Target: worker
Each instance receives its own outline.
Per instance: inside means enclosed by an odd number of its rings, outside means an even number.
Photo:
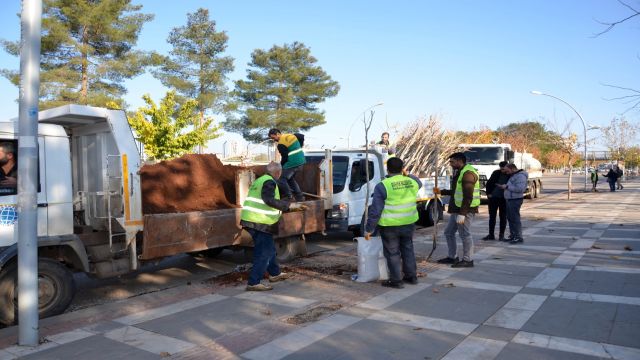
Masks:
[[[17,185],[17,158],[15,150],[15,144],[11,142],[0,142],[0,187],[4,188],[0,192],[0,193],[15,192]]]
[[[304,196],[295,179],[295,175],[302,167],[306,163],[302,147],[304,139],[303,134],[282,134],[280,130],[273,128],[268,131],[268,137],[277,143],[277,148],[281,156],[281,164],[283,169],[281,177],[278,180],[278,184],[281,191],[283,199],[289,200],[304,201]]]
[[[444,231],[445,236],[447,240],[448,252],[448,256],[440,259],[437,262],[441,264],[451,264],[453,268],[464,267],[474,267],[473,258],[474,245],[470,230],[472,222],[480,204],[480,196],[479,177],[476,169],[467,163],[466,156],[461,151],[453,154],[449,158],[449,163],[455,172],[451,182],[451,190],[440,190],[434,187],[434,193],[445,195],[453,195],[450,199],[448,209],[450,216],[447,226]],[[456,256],[457,250],[456,235],[457,231],[461,239],[463,247],[462,260]]]
[[[292,275],[281,271],[276,256],[276,251],[272,234],[277,230],[277,224],[283,211],[305,210],[305,206],[299,203],[292,203],[280,199],[280,193],[275,179],[280,177],[282,173],[282,168],[280,164],[272,162],[267,165],[265,174],[252,183],[247,197],[243,204],[240,224],[252,237],[254,242],[253,265],[248,280],[247,291],[264,291],[273,290],[272,286],[261,283],[266,270],[269,275],[269,282],[276,282],[288,279]]]
[[[369,208],[365,235],[365,239],[368,240],[378,224],[383,244],[383,253],[386,259],[389,270],[389,280],[383,281],[382,286],[396,288],[403,288],[403,282],[414,285],[418,283],[417,276],[417,268],[413,245],[413,235],[418,215],[416,204],[416,198],[418,191],[422,184],[418,178],[412,175],[408,175],[403,169],[404,163],[400,158],[394,157],[387,160],[387,177],[374,188],[372,204]]]

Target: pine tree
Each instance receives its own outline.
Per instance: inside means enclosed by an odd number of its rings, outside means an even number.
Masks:
[[[236,81],[235,96],[240,118],[227,120],[225,126],[231,131],[241,133],[245,139],[257,142],[265,138],[267,129],[274,127],[286,132],[306,130],[325,123],[324,112],[315,107],[327,98],[337,95],[340,86],[317,64],[317,60],[311,55],[310,49],[301,43],[295,41],[292,45],[274,46],[268,51],[258,49],[253,52],[246,80]]]
[[[165,95],[158,107],[149,95],[142,96],[147,106],[139,108],[135,114],[129,118],[129,123],[136,133],[140,141],[144,144],[145,152],[150,158],[161,160],[173,158],[193,151],[196,146],[203,146],[208,141],[218,137],[217,131],[220,130],[220,126],[212,126],[212,119],[207,117],[201,125],[195,125],[189,132],[189,127],[199,122],[198,104],[195,99],[185,99],[180,105],[176,100],[175,92],[171,91]]]
[[[222,112],[228,92],[225,83],[228,73],[234,70],[233,57],[221,57],[227,46],[228,37],[226,33],[216,31],[216,22],[209,19],[209,10],[201,8],[194,13],[187,14],[187,25],[172,29],[167,41],[173,46],[169,56],[163,62],[160,68],[153,73],[164,85],[176,91],[181,97],[196,99],[201,122],[204,120],[206,111]]]
[[[115,102],[123,106],[122,96],[127,92],[122,82],[141,74],[146,66],[152,63],[157,58],[146,52],[133,50],[144,23],[153,19],[153,15],[140,13],[141,5],[132,5],[130,0],[44,0],[43,9],[41,60],[41,73],[40,108],[48,108],[71,103],[103,106],[109,102]],[[9,53],[18,57],[20,48],[19,42],[2,41],[2,46]],[[19,85],[19,71],[3,69],[0,73],[16,85]]]

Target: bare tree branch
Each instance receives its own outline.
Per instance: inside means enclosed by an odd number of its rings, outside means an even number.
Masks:
[[[637,16],[640,16],[640,12],[624,2],[620,0],[618,0],[618,2],[629,9],[633,12],[633,14],[623,19],[613,22],[603,22],[598,20],[594,20],[597,22],[602,25],[606,26],[608,27],[604,30],[592,36],[594,38],[599,37],[599,36],[608,32],[616,26]]]

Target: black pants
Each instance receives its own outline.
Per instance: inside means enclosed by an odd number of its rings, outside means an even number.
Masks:
[[[489,214],[489,235],[495,236],[494,233],[496,222],[497,214],[499,210],[500,222],[500,226],[499,224],[500,232],[499,231],[500,237],[503,237],[504,235],[507,223],[507,217],[506,202],[504,198],[491,197],[488,204]]]

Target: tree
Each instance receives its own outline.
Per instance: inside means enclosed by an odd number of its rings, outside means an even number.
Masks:
[[[204,123],[205,115],[208,111],[221,112],[228,92],[225,82],[229,73],[234,69],[233,58],[220,56],[226,50],[228,38],[227,33],[216,31],[216,22],[209,19],[209,10],[201,8],[194,13],[187,14],[187,25],[172,29],[167,41],[173,46],[169,57],[165,58],[160,68],[153,73],[164,85],[176,91],[181,97],[195,99],[200,117],[199,121],[200,127]]]
[[[625,91],[626,95],[606,99],[611,101],[618,100],[630,105],[623,113],[633,110],[640,110],[640,90],[628,87],[619,86],[608,84],[602,84],[605,86]],[[607,27],[604,30],[594,35],[594,37],[598,37],[610,31],[616,26],[634,19],[640,19],[640,10],[639,10],[620,0],[617,0],[620,4],[628,9],[630,13],[627,17],[614,21],[596,21],[601,24]]]
[[[209,118],[199,125],[199,114],[197,110],[199,104],[193,99],[188,99],[179,105],[174,92],[168,92],[161,101],[159,108],[148,95],[142,96],[147,106],[139,108],[135,114],[129,118],[130,125],[134,129],[145,148],[145,152],[150,158],[163,160],[179,156],[188,152],[192,152],[195,147],[204,145],[207,141],[219,137],[216,131],[220,130],[220,126],[211,127],[213,119]],[[197,123],[189,132],[187,127]]]
[[[253,52],[247,75],[247,80],[236,81],[235,94],[237,110],[240,115],[240,119],[230,118],[225,125],[230,131],[241,133],[245,139],[256,142],[265,138],[267,129],[274,127],[287,132],[306,130],[325,123],[324,112],[315,107],[327,98],[337,95],[340,86],[317,64],[317,60],[311,55],[310,49],[301,43],[295,41],[292,45],[274,46],[268,51],[258,49]]]
[[[632,124],[623,117],[621,118],[613,118],[608,126],[600,128],[603,138],[604,145],[607,146],[613,159],[624,159],[625,151],[634,143],[638,131],[640,127],[636,124]]]
[[[132,5],[130,0],[45,0],[43,8],[41,51],[41,73],[40,108],[48,108],[70,103],[104,106],[108,102],[123,104],[122,96],[127,92],[122,82],[138,75],[154,60],[151,54],[134,50],[139,34],[144,23],[153,19],[153,15],[139,13],[142,5]],[[19,57],[20,43],[2,40],[2,46],[8,53]],[[19,71],[15,70],[1,69],[0,73],[15,85],[19,85]]]

